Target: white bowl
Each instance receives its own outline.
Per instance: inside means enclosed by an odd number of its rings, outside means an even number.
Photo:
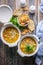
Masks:
[[[26,0],[20,0],[20,5],[21,7],[25,7],[26,5]]]
[[[33,12],[34,14],[36,9],[35,5],[31,5],[29,8],[29,12],[33,14]]]
[[[26,35],[24,36],[23,36],[21,40],[18,44],[18,50],[17,51],[20,56],[24,57],[27,56],[25,57],[30,57],[36,54],[38,50],[39,46],[38,41],[39,43],[39,40],[37,36],[35,35]],[[36,41],[37,47],[35,51],[36,52],[34,52],[31,54],[26,54],[21,51],[20,46],[21,41],[26,37],[31,37]]]
[[[1,38],[4,44],[8,45],[9,47],[13,47],[17,45],[17,44],[20,40],[21,34],[20,30],[14,25],[10,23],[5,24],[2,28],[1,33]],[[11,27],[11,26],[17,29],[19,33],[19,37],[17,41],[14,43],[9,44],[9,43],[4,40],[3,36],[3,32],[7,27]]]
[[[9,22],[9,21],[13,14],[13,11],[11,7],[7,5],[0,5],[0,22],[3,23]]]

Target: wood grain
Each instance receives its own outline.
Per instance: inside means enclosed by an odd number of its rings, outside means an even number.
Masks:
[[[38,20],[39,23],[42,19],[43,21],[43,13],[40,12],[39,8],[41,1],[42,0],[38,0],[38,18],[39,22]]]
[[[22,58],[22,57],[18,55],[17,51],[17,47],[11,48],[7,47],[9,46],[4,45],[2,41],[1,40],[0,38],[0,65],[36,65],[35,62],[35,57],[29,57],[31,58],[27,57],[29,58],[24,57],[26,58]],[[38,19],[38,8],[37,4],[38,6],[37,0],[34,0],[30,1],[32,0],[27,0],[27,4],[29,8],[33,3],[36,7],[36,11],[35,15],[29,15],[31,19],[33,19],[35,23],[35,25],[37,25]],[[18,1],[20,0],[0,0],[0,5],[2,4],[6,4],[9,5],[14,11],[17,7],[18,9]],[[35,31],[34,32],[35,34]]]

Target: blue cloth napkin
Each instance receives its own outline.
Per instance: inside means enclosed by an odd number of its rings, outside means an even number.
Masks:
[[[42,62],[43,58],[43,42],[40,42],[39,47],[39,51],[38,49],[37,55],[35,61],[37,65],[41,65],[41,64],[43,61]]]
[[[37,53],[38,56],[43,56],[43,42],[40,42],[39,47],[39,49]]]
[[[43,62],[41,60],[37,55],[35,61],[37,65],[39,65]]]
[[[42,5],[43,4],[43,0],[41,0]]]
[[[43,37],[43,20],[41,22],[40,20],[40,24],[39,22],[36,29],[36,34],[39,38],[42,37]]]
[[[37,26],[36,33],[36,34],[38,37],[39,39],[40,37],[39,49],[37,53],[35,61],[37,65],[41,65],[43,58],[43,20],[41,21],[40,22]]]
[[[39,8],[42,13],[43,13],[43,2],[41,2],[40,7],[41,8]]]

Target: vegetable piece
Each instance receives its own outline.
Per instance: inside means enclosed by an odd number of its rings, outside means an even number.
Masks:
[[[17,16],[13,16],[10,20],[10,22],[17,26],[18,28],[23,29],[25,27],[20,26],[18,22],[18,17]]]
[[[27,45],[25,49],[27,53],[28,52],[33,52],[33,47],[34,49],[33,45]]]

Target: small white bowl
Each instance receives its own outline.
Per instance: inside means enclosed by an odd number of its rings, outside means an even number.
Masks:
[[[25,7],[26,5],[26,0],[20,0],[20,5],[21,7]]]
[[[36,9],[35,5],[31,5],[29,8],[29,12],[33,14],[33,12],[34,14]]]
[[[11,7],[7,5],[0,5],[0,22],[3,23],[9,22],[9,21],[13,14],[13,11]]]
[[[17,51],[20,56],[25,57],[30,57],[36,54],[39,48],[39,43],[38,45],[39,40],[37,36],[35,35],[27,35],[23,36],[21,40],[18,44],[18,50]],[[20,46],[21,41],[25,38],[27,37],[31,37],[36,41],[37,47],[35,51],[36,52],[34,52],[31,54],[26,54],[21,51]]]
[[[2,28],[1,33],[1,40],[2,40],[4,44],[8,45],[9,47],[13,47],[17,45],[17,44],[20,40],[21,34],[20,30],[14,25],[10,23],[5,24]],[[11,27],[11,26],[17,29],[19,33],[19,37],[17,41],[14,43],[9,44],[9,43],[4,40],[3,36],[3,32],[7,27]]]

